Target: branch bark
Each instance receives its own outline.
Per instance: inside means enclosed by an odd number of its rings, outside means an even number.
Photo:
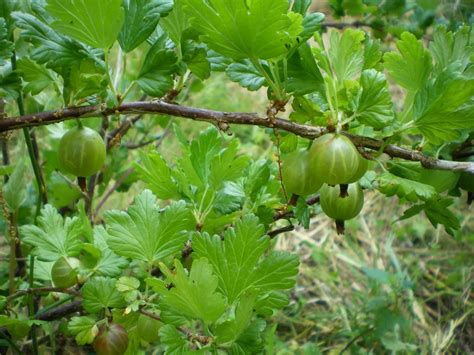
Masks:
[[[229,124],[252,125],[269,128],[278,128],[305,138],[312,139],[319,137],[327,132],[326,128],[300,124],[279,118],[271,119],[260,117],[255,113],[225,112],[182,106],[162,101],[155,101],[147,102],[140,101],[125,103],[115,108],[109,108],[104,105],[99,105],[75,107],[71,107],[55,111],[51,111],[11,118],[0,122],[0,133],[20,128],[52,124],[70,119],[117,114],[127,115],[132,114],[162,114],[210,123],[222,129],[228,127]],[[474,173],[474,163],[443,160],[431,158],[420,152],[389,144],[381,140],[351,134],[343,132],[357,146],[383,152],[392,157],[413,161],[418,161],[427,169],[447,170]]]
[[[49,321],[60,319],[68,315],[82,311],[83,309],[81,300],[79,300],[51,309],[43,313],[37,317],[38,320]]]

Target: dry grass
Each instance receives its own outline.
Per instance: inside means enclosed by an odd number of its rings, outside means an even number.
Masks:
[[[474,248],[472,241],[474,234],[474,222],[471,209],[460,202],[457,207],[458,214],[463,221],[463,229],[456,239],[446,233],[440,228],[434,229],[423,215],[404,222],[393,222],[404,211],[396,199],[390,199],[371,191],[366,197],[366,203],[363,211],[357,219],[350,222],[345,236],[337,236],[332,221],[320,213],[313,219],[309,230],[300,229],[279,239],[277,243],[277,248],[300,254],[301,265],[298,285],[292,295],[292,300],[288,309],[277,316],[279,338],[286,343],[280,350],[281,355],[288,353],[288,349],[298,352],[310,343],[315,343],[322,353],[339,352],[355,339],[352,351],[386,351],[377,338],[370,333],[377,333],[377,319],[382,311],[396,308],[398,313],[412,323],[407,327],[411,334],[404,334],[401,339],[415,346],[412,353],[474,353],[472,341],[474,337],[474,303],[472,290],[474,265]],[[366,275],[363,268],[371,268],[386,272],[394,279],[384,283],[377,283]],[[367,311],[369,305],[377,299],[387,303],[385,307],[371,311]],[[411,283],[412,287],[400,287],[403,282]]]

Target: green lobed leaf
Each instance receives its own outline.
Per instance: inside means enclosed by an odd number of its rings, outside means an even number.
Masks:
[[[123,4],[125,12],[125,17],[123,25],[118,38],[121,47],[126,53],[130,52],[150,37],[150,36],[156,28],[161,17],[166,15],[173,9],[173,0],[124,0]]]
[[[99,332],[99,330],[96,324],[96,320],[94,316],[82,316],[78,317],[73,317],[68,323],[68,329],[75,338],[78,345],[91,344],[94,340],[96,336]]]
[[[312,0],[295,0],[293,4],[292,11],[297,12],[303,15],[305,15],[309,8],[312,2]]]
[[[193,220],[183,201],[173,203],[162,212],[157,204],[157,199],[148,189],[137,196],[134,202],[129,208],[127,212],[115,211],[108,211],[105,216],[108,235],[106,244],[118,255],[129,258],[141,260],[151,264],[179,252],[183,247],[188,238],[187,231],[193,228]]]
[[[148,51],[137,79],[137,83],[144,92],[153,97],[160,97],[173,88],[174,81],[172,75],[177,71],[177,57],[174,51],[166,47],[166,37],[162,36],[155,43]]]
[[[306,15],[303,20],[303,30],[301,34],[299,34],[299,38],[300,38],[299,42],[301,43],[305,42],[313,36],[315,32],[319,30],[321,26],[321,24],[324,20],[325,18],[324,14],[323,14],[319,12],[315,12]]]
[[[442,26],[438,26],[434,32],[433,36],[433,40],[430,44],[430,49],[436,64],[435,65],[435,69],[438,73],[441,72],[447,68],[452,64],[456,62],[460,63],[460,70],[463,71],[471,63],[474,52],[473,38],[471,35],[471,28],[467,26],[462,27],[456,32],[447,31],[446,27]]]
[[[18,60],[17,64],[18,72],[21,77],[26,84],[23,88],[25,92],[30,93],[32,95],[36,95],[47,89],[49,87],[53,86],[57,80],[57,76],[50,70],[43,65],[38,64],[28,57],[23,57]]]
[[[317,91],[324,92],[323,78],[308,44],[304,44],[299,47],[296,53],[292,56],[288,62],[288,71],[287,86],[286,88],[287,92],[291,92],[296,96],[300,96]]]
[[[219,288],[227,298],[229,303],[233,303],[244,292],[252,287],[257,287],[263,292],[281,289],[286,289],[294,285],[294,278],[297,273],[298,259],[286,253],[272,253],[260,262],[261,258],[269,246],[269,238],[265,236],[263,227],[255,216],[249,215],[236,223],[235,228],[231,228],[226,231],[223,240],[218,236],[201,235],[193,237],[193,245],[194,255],[207,258],[213,266],[215,272],[219,277]]]
[[[197,138],[192,141],[189,150],[189,155],[185,154],[180,162],[183,169],[187,176],[197,175],[200,181],[204,185],[208,184],[211,172],[211,161],[214,159],[221,149],[222,145],[222,139],[219,135],[218,131],[214,128],[210,127],[199,134]],[[193,172],[190,172],[192,168]]]
[[[367,36],[364,43],[364,63],[363,70],[370,69],[377,67],[382,59],[381,40],[377,39],[375,40]]]
[[[461,73],[454,70],[459,67],[456,65],[450,67],[440,74],[433,83],[427,83],[421,91],[416,95],[414,104],[413,113],[416,126],[425,137],[429,141],[435,144],[440,144],[447,141],[451,141],[460,138],[464,129],[472,130],[474,126],[474,79],[466,77]]]
[[[1,65],[7,60],[11,58],[13,49],[13,43],[9,41],[9,36],[6,21],[4,18],[0,17],[0,65]]]
[[[105,72],[90,59],[83,59],[78,66],[74,65],[72,68],[69,78],[68,86],[73,100],[77,100],[96,95],[99,96],[105,97],[108,80]]]
[[[24,159],[20,159],[16,165],[7,183],[3,187],[3,197],[8,208],[11,213],[16,213],[21,206],[26,200],[26,172],[27,166]]]
[[[54,261],[61,257],[73,256],[77,255],[81,249],[82,242],[80,238],[82,234],[82,227],[80,219],[76,217],[71,218],[69,217],[63,218],[53,206],[47,204],[42,210],[38,222],[38,226],[32,225],[20,226],[20,234],[23,242],[30,245],[34,246],[33,252],[40,260]]]
[[[250,158],[246,155],[241,155],[240,152],[239,140],[235,139],[232,139],[225,148],[221,149],[210,161],[210,168],[208,178],[209,184],[218,190],[224,187],[227,182],[236,181],[240,178],[243,177],[248,166]]]
[[[274,314],[275,310],[281,309],[289,304],[289,299],[287,294],[283,292],[277,291],[273,291],[258,298],[255,309],[258,314],[265,316],[270,316]]]
[[[223,56],[216,52],[212,50],[208,50],[208,59],[210,63],[212,72],[213,71],[220,72],[224,72],[228,66],[232,64],[234,62],[231,58]]]
[[[12,16],[15,20],[17,26],[23,30],[22,35],[29,41],[36,45],[32,51],[31,58],[40,64],[46,64],[54,70],[62,74],[69,73],[71,67],[80,65],[81,61],[88,58],[103,66],[103,62],[99,57],[98,53],[71,39],[56,32],[49,26],[39,20],[30,14],[18,12],[14,12]]]
[[[254,313],[254,308],[256,301],[256,292],[249,292],[241,296],[235,310],[234,319],[222,323],[217,326],[215,332],[216,340],[217,344],[222,344],[231,343],[238,339],[240,335],[248,326]]]
[[[341,34],[335,30],[330,33],[330,46],[328,53],[331,64],[335,74],[339,82],[342,83],[346,80],[351,80],[361,72],[364,64],[364,50],[362,46],[365,36],[363,31],[351,29],[347,29]]]
[[[109,237],[104,227],[102,226],[95,226],[94,231],[94,245],[99,249],[101,253],[100,258],[95,266],[94,265],[95,274],[108,277],[117,277],[121,274],[123,269],[127,267],[129,263],[126,259],[118,256],[109,248],[107,244],[107,240]]]
[[[288,38],[285,32],[289,29],[290,21],[287,15],[288,7],[288,0],[264,0],[247,2],[240,0],[215,0],[208,2],[201,0],[185,0],[186,8],[190,16],[193,27],[202,34],[201,39],[212,49],[225,56],[231,57],[235,60],[250,59],[254,60],[275,58],[287,53],[285,42]]]
[[[264,332],[266,326],[266,322],[262,319],[258,319],[251,323],[250,326],[245,329],[234,344],[232,344],[231,350],[231,354],[259,354],[263,352],[264,346],[264,340],[262,336]]]
[[[172,41],[178,46],[181,44],[183,34],[189,26],[189,21],[187,13],[184,10],[184,5],[187,0],[174,0],[173,8],[169,15],[165,18],[161,20],[160,24],[166,32]]]
[[[157,197],[164,200],[169,199],[180,199],[180,194],[177,185],[173,179],[171,170],[164,159],[156,152],[152,152],[148,153],[140,152],[140,163],[136,163],[135,166],[140,177]]]
[[[183,56],[182,60],[186,63],[190,71],[198,78],[202,80],[206,79],[210,76],[211,72],[211,65],[207,57],[207,50],[206,46],[202,44],[198,45],[193,41],[189,40],[183,41],[182,48]]]
[[[187,275],[181,263],[176,259],[174,264],[175,268],[172,273],[162,262],[160,268],[169,282],[174,286],[169,290],[166,288],[154,289],[162,295],[162,300],[167,306],[172,308],[175,312],[191,319],[200,319],[206,324],[214,323],[224,312],[226,308],[224,297],[220,293],[216,292],[218,284],[218,280],[213,271],[213,267],[206,258],[194,259],[189,276]]]
[[[90,313],[95,313],[108,308],[123,308],[126,304],[121,294],[116,287],[116,280],[114,279],[102,277],[95,277],[87,281],[81,289],[81,291],[83,298],[83,306],[86,311]]]
[[[160,339],[164,346],[165,346],[166,350],[165,354],[186,354],[190,352],[189,347],[186,336],[178,331],[175,326],[170,324],[166,324],[160,328],[159,335],[160,333]]]
[[[380,192],[390,197],[396,195],[400,198],[403,198],[409,201],[414,202],[420,200],[428,200],[434,197],[436,194],[434,187],[415,181],[396,176],[388,172],[385,172],[378,176],[377,181],[379,186],[378,188]]]
[[[106,50],[110,48],[116,40],[120,30],[124,21],[124,10],[122,6],[122,0],[103,0],[99,1],[93,0],[48,0],[46,10],[57,19],[51,24],[54,29],[66,35],[74,38],[93,47]]]
[[[15,0],[2,0],[0,3],[0,18],[4,18],[7,31],[7,33],[6,38],[10,38],[15,28],[13,18],[12,20],[11,13],[14,11],[18,9],[19,1]]]
[[[295,217],[298,221],[305,229],[309,229],[310,223],[310,209],[304,198],[298,198],[296,207],[295,207],[294,211]]]
[[[360,81],[361,89],[358,96],[354,99],[354,117],[358,119],[360,122],[381,130],[388,125],[394,119],[393,105],[386,80],[384,75],[373,69],[363,71]]]
[[[17,99],[21,88],[21,82],[16,72],[11,70],[11,66],[8,62],[5,66],[0,66],[0,98],[13,99]]]
[[[49,177],[47,186],[48,192],[48,202],[56,208],[61,208],[70,205],[76,201],[81,197],[81,192],[79,186],[72,184],[56,171],[53,171]]]
[[[236,82],[243,87],[251,91],[255,91],[261,88],[262,86],[267,85],[266,80],[262,75],[258,69],[249,61],[245,59],[245,61],[233,63],[227,67],[226,72],[228,76],[232,81]]]
[[[420,212],[424,211],[427,217],[435,228],[440,224],[445,226],[446,231],[450,234],[453,235],[455,231],[460,229],[461,227],[460,223],[458,219],[452,211],[447,208],[453,204],[453,200],[449,198],[440,198],[438,199],[432,199],[422,204],[417,204],[406,210],[400,220],[404,220],[412,217],[419,214]]]
[[[430,53],[424,47],[422,43],[412,33],[405,32],[401,35],[401,39],[397,41],[397,47],[400,53],[389,52],[384,55],[384,64],[385,68],[394,81],[399,85],[409,91],[414,92],[418,91],[425,83],[431,73],[432,65],[432,59]]]
[[[215,273],[219,276],[219,287],[228,299],[229,303],[233,303],[237,298],[253,284],[255,268],[262,255],[269,246],[269,238],[265,236],[263,226],[259,224],[258,218],[251,216],[246,216],[240,221],[236,223],[235,228],[231,228],[226,231],[223,242],[219,236],[202,235],[193,237],[193,249],[195,257],[205,257],[210,261],[214,268]]]
[[[285,252],[278,252],[274,251],[265,257],[257,267],[254,273],[253,282],[252,281],[253,286],[262,291],[268,291],[290,289],[295,285],[296,277],[298,273],[299,261],[298,256]]]

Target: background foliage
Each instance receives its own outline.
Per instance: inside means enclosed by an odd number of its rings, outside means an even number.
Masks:
[[[1,286],[0,346],[12,352],[92,351],[90,346],[104,323],[119,323],[129,332],[129,354],[149,351],[173,353],[204,352],[291,354],[350,353],[469,353],[474,334],[472,288],[474,223],[462,189],[441,191],[424,179],[422,165],[377,154],[371,170],[361,180],[367,198],[361,216],[348,222],[345,236],[336,236],[332,223],[317,204],[308,206],[302,198],[291,207],[279,181],[279,156],[309,145],[307,140],[287,132],[250,126],[214,127],[169,116],[138,113],[134,116],[91,117],[80,120],[100,132],[107,144],[108,156],[104,169],[88,181],[89,191],[81,191],[73,177],[58,171],[57,147],[63,134],[77,123],[70,121],[2,135],[5,182],[2,189]],[[423,151],[428,156],[453,160],[465,142],[471,142],[474,124],[471,22],[474,4],[468,1],[425,1],[331,0],[326,4],[306,0],[290,2],[293,10],[288,16],[288,0],[213,1],[211,6],[203,0],[5,1],[0,4],[0,97],[9,118],[68,106],[102,104],[112,108],[125,101],[161,98],[184,105],[225,111],[276,114],[301,124],[342,126],[350,132]],[[79,280],[80,287],[58,290],[51,283],[52,264],[62,257],[80,258]],[[51,312],[66,305],[72,312],[50,319]],[[267,234],[289,226],[293,231],[270,239]],[[39,155],[40,171],[30,168],[30,155]],[[281,211],[291,213],[292,218],[276,218]],[[22,245],[11,244],[18,235]],[[278,111],[289,101],[286,113]],[[46,191],[41,192],[41,173]]]

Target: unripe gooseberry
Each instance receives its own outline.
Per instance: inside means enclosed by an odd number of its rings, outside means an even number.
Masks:
[[[149,343],[156,342],[159,338],[159,331],[162,325],[161,322],[148,316],[140,315],[138,320],[137,327],[139,336],[145,341]]]
[[[354,181],[355,174],[360,175],[364,169],[359,169],[361,164],[363,163],[362,158],[357,149],[350,139],[343,135],[330,133],[322,136],[314,141],[309,153],[311,174],[315,175],[319,174],[324,182],[330,185],[348,184]]]
[[[105,161],[106,155],[106,146],[101,136],[94,130],[81,125],[71,129],[61,138],[59,145],[58,154],[60,169],[65,172],[80,177],[88,177],[97,173],[102,167]]]
[[[308,150],[296,150],[282,158],[282,181],[287,193],[291,194],[295,194],[299,196],[305,196],[316,193],[321,187],[323,183],[318,175],[311,174],[309,167],[309,159]]]
[[[332,186],[326,184],[321,188],[320,195],[320,203],[322,209],[327,216],[335,220],[338,233],[343,235],[344,231],[344,221],[349,220],[357,216],[362,209],[364,201],[364,195],[359,183],[348,184],[348,194],[345,198],[340,196],[340,185]]]
[[[99,333],[96,337],[94,341],[93,346],[97,354],[98,355],[123,355],[127,350],[129,342],[128,334],[124,327],[116,323],[112,323],[107,326],[102,326],[99,331]]]
[[[69,288],[77,284],[78,278],[77,268],[78,268],[80,263],[78,259],[74,258],[68,258],[62,257],[53,264],[51,272],[52,280],[55,287],[64,288]]]

